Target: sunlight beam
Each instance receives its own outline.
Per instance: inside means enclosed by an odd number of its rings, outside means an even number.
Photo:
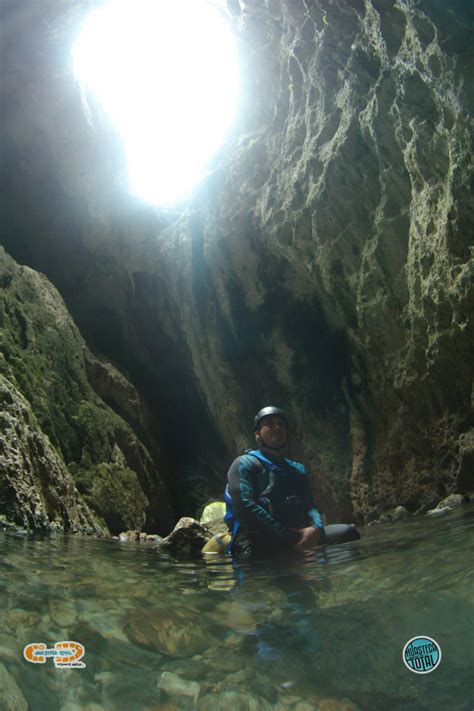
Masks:
[[[122,138],[128,162],[130,190],[146,201],[156,205],[169,205],[188,196],[205,174],[208,161],[224,141],[236,113],[240,83],[236,41],[224,18],[212,4],[203,0],[180,0],[179,4],[171,0],[111,0],[88,15],[72,48],[74,74],[85,90],[95,95]]]

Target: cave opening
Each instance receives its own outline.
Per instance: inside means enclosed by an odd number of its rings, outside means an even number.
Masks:
[[[149,0],[110,0],[87,14],[72,48],[72,60],[75,76],[82,87],[85,99],[89,97],[96,101],[121,138],[128,165],[129,190],[145,202],[155,205],[171,205],[188,196],[204,176],[210,159],[222,145],[234,119],[239,98],[239,66],[235,37],[216,4],[206,0],[189,0],[179,4]]]

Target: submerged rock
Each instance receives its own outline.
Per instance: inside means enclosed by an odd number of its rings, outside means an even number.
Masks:
[[[177,675],[167,671],[164,671],[161,675],[157,683],[157,687],[172,696],[180,696],[191,697],[196,704],[200,691],[200,685],[196,682],[183,679]]]
[[[165,654],[180,657],[192,656],[207,649],[214,641],[211,635],[204,629],[200,619],[195,616],[191,616],[186,611],[165,609],[153,609],[133,614],[127,626],[126,630],[131,640],[136,643]]]
[[[2,663],[0,663],[0,684],[1,694],[0,707],[6,711],[28,711],[29,706],[21,690],[13,677]]]
[[[64,600],[54,598],[49,601],[49,614],[52,622],[60,628],[69,628],[74,625],[75,625],[78,619],[78,610],[74,604],[74,603],[66,599]]]
[[[232,708],[232,711],[273,711],[273,705],[265,700],[249,692],[229,689],[218,693],[213,692],[202,695],[199,700],[197,707],[197,711],[228,711]]]
[[[318,701],[318,711],[358,711],[357,707],[350,701],[346,699],[339,700],[334,698],[323,698]]]
[[[10,610],[6,616],[6,622],[8,626],[13,632],[17,632],[18,628],[27,627],[38,627],[42,617],[37,612],[29,610],[19,610]]]
[[[181,660],[170,659],[163,664],[163,671],[169,671],[187,680],[197,681],[205,679],[209,672],[209,666],[199,659],[195,658],[187,658],[185,661]]]

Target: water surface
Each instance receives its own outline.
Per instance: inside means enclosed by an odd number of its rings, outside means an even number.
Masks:
[[[5,708],[57,711],[174,711],[178,710],[305,711],[384,711],[412,709],[419,711],[471,711],[474,707],[473,676],[474,648],[473,581],[474,505],[470,504],[434,520],[427,517],[365,529],[361,541],[329,547],[298,557],[241,565],[216,557],[209,560],[175,560],[160,553],[154,545],[71,537],[37,537],[0,533],[0,680]],[[62,640],[73,640],[85,645],[84,669],[56,669],[52,658],[44,664],[31,664],[23,658],[23,647],[31,642],[44,642],[49,649]],[[402,648],[410,638],[424,634],[437,640],[443,654],[435,671],[422,675],[411,673],[402,662]]]

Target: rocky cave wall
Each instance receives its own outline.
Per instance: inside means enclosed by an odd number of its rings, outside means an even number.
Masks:
[[[59,294],[45,276],[27,267],[18,266],[0,246],[0,423],[0,514],[9,521],[30,529],[59,530],[102,535],[132,529],[167,532],[175,517],[157,465],[159,453],[146,438],[147,422],[146,411],[136,390],[112,365],[97,358],[87,349]],[[120,410],[134,429],[116,412]],[[156,455],[154,462],[150,450]]]
[[[115,136],[89,96],[89,123],[66,54],[86,6],[57,1],[42,4],[24,2],[20,13],[7,3],[3,50],[8,62],[2,78],[5,136],[2,187],[2,242],[13,258],[45,273],[60,291],[90,347],[126,371],[151,408],[152,429],[161,446],[167,485],[177,501],[183,489],[192,492],[180,510],[188,510],[220,491],[229,459],[250,443],[249,430],[253,414],[261,405],[275,402],[287,408],[292,422],[293,453],[311,466],[316,500],[331,518],[367,520],[399,503],[414,511],[452,491],[473,489],[474,439],[473,421],[472,90],[473,11],[463,2],[392,0],[253,1],[225,5],[239,40],[244,76],[242,109],[228,142],[212,163],[210,174],[188,203],[166,212],[152,209],[127,196],[124,159]]]

